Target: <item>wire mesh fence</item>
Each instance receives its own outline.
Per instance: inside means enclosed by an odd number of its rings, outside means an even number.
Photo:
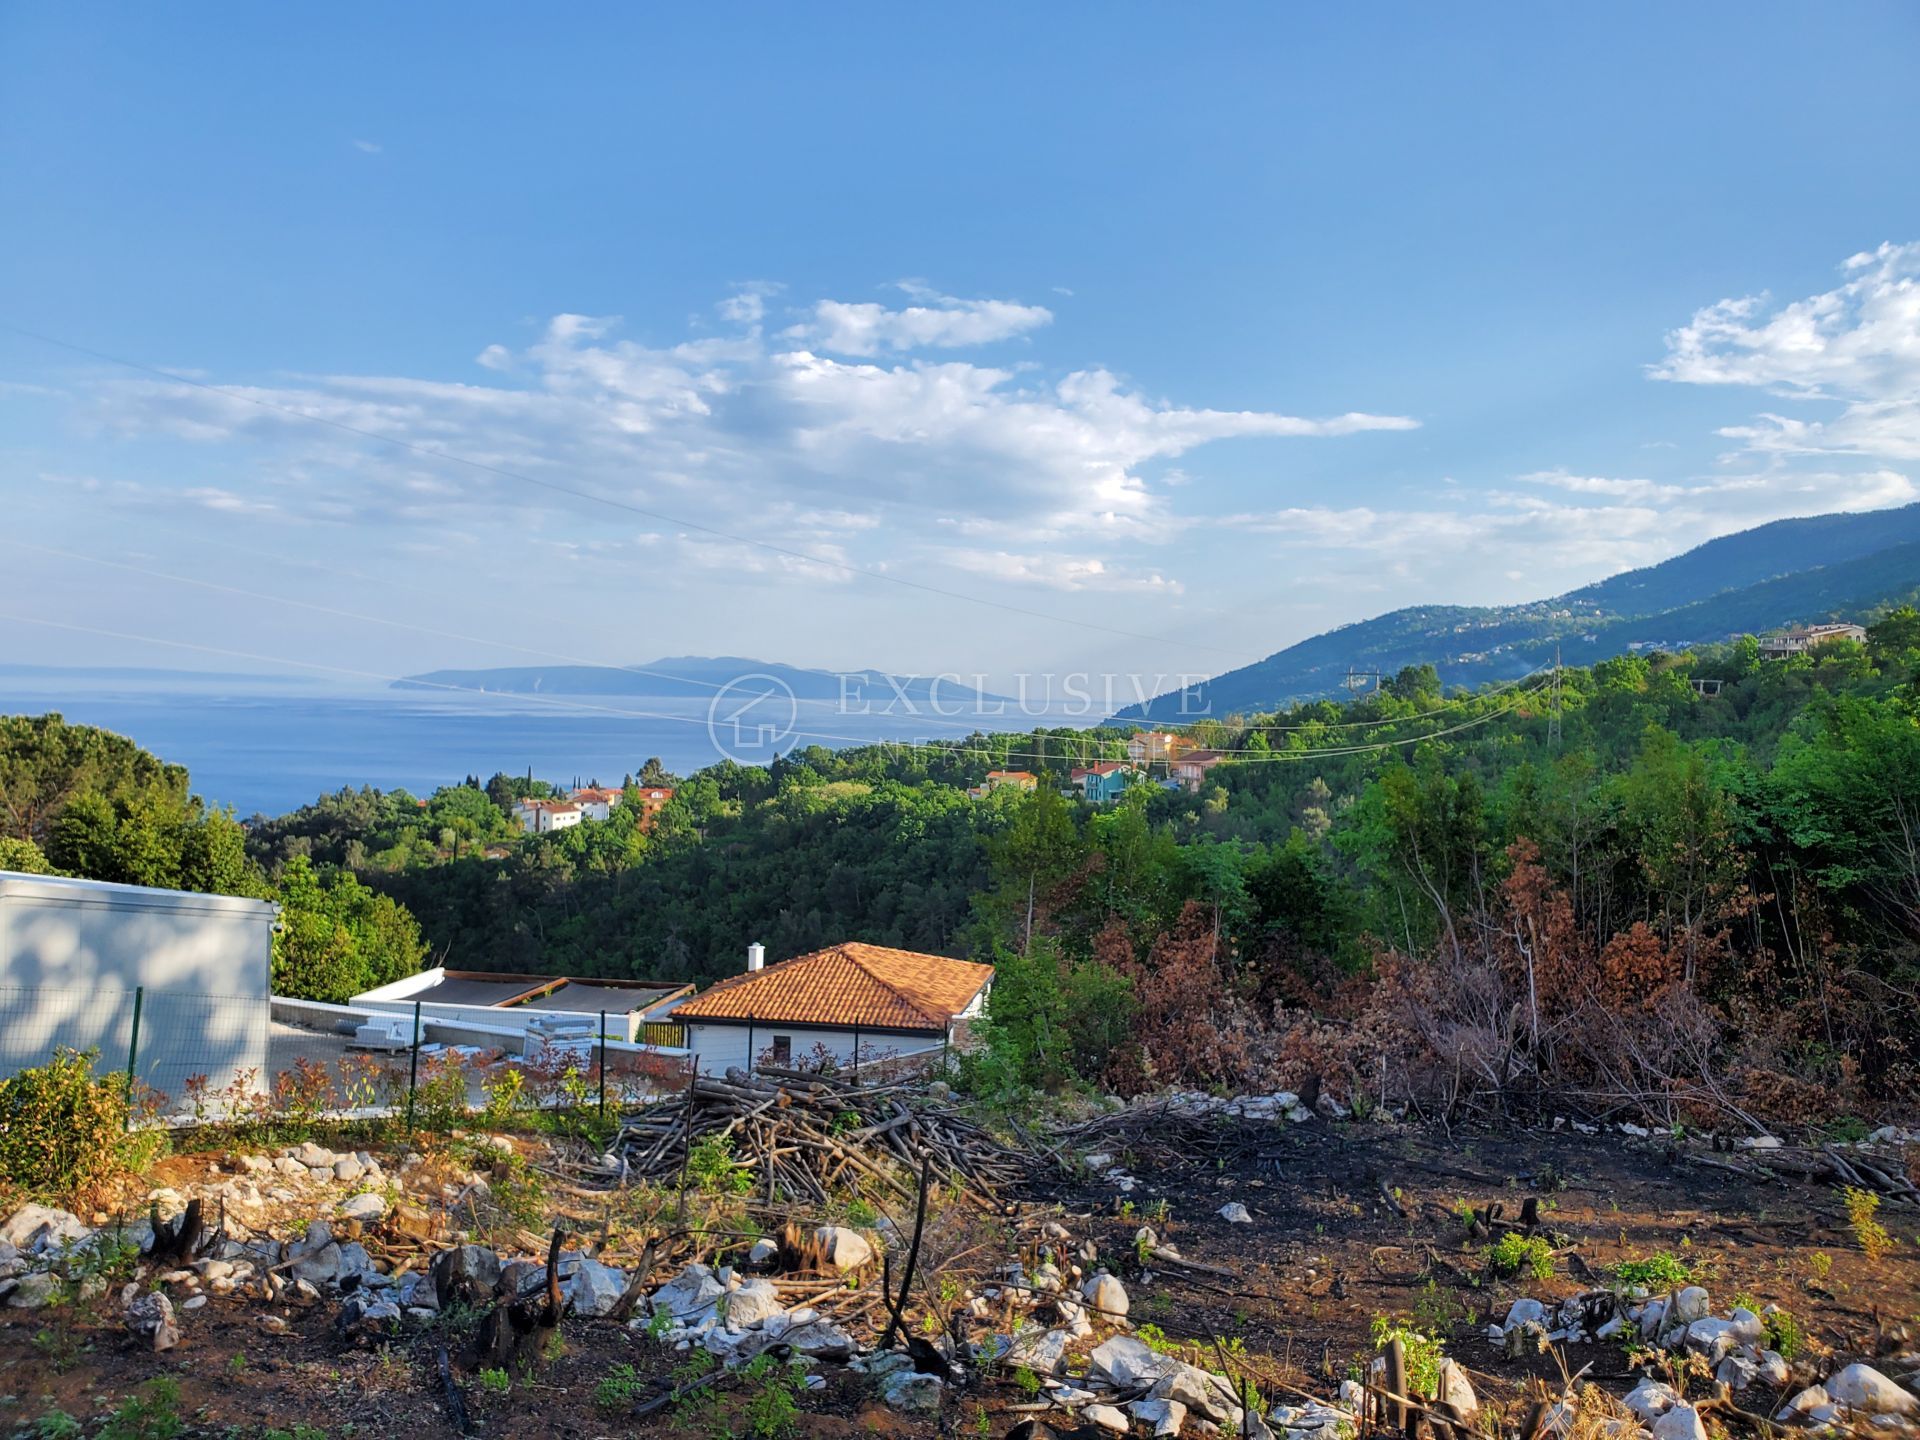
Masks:
[[[209,995],[145,986],[130,990],[0,987],[0,1078],[43,1064],[64,1048],[92,1054],[96,1076],[125,1085],[138,1123],[230,1125],[296,1120],[389,1118],[440,1129],[480,1112],[505,1121],[514,1110],[614,1113],[685,1086],[690,1057],[624,1041],[625,1016],[594,1016],[562,1037],[543,1036],[537,1028],[485,1037],[490,1043],[461,1043],[438,1035],[465,1033],[413,1007],[413,1013],[357,1014],[340,1007],[303,1007],[299,1021],[278,1017],[268,996]]]

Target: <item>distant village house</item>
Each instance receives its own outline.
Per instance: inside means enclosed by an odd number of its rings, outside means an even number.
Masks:
[[[1170,732],[1137,732],[1127,742],[1128,758],[1138,765],[1170,764],[1182,749],[1191,748],[1192,742]]]
[[[1760,657],[1764,660],[1782,660],[1805,654],[1819,645],[1839,640],[1847,640],[1864,643],[1868,637],[1865,627],[1849,623],[1823,623],[1793,627],[1760,640]]]
[[[1197,792],[1214,766],[1228,762],[1232,757],[1210,749],[1194,749],[1186,752],[1174,760],[1171,767],[1172,776],[1182,787],[1190,792]]]
[[[583,808],[569,800],[539,799],[530,798],[516,801],[511,814],[528,834],[549,833],[571,827],[580,823],[583,817]]]
[[[1119,799],[1128,787],[1143,778],[1143,773],[1137,765],[1120,761],[1105,761],[1070,770],[1069,783],[1087,801],[1096,805],[1103,805]]]
[[[1030,772],[993,770],[988,772],[982,785],[970,788],[968,794],[974,798],[983,798],[1001,789],[1009,788],[1025,791],[1034,790],[1039,782],[1037,776]]]

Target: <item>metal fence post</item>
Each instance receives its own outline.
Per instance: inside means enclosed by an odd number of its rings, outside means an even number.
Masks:
[[[859,1065],[860,1041],[861,1036],[860,1027],[856,1024],[853,1031],[853,1048],[851,1066],[851,1071],[854,1075],[858,1075]]]
[[[409,1134],[413,1133],[415,1120],[415,1098],[419,1053],[422,1032],[421,1015],[421,1002],[417,999],[414,1006],[413,1033],[410,1051],[409,1082],[407,1101],[406,1129]]]
[[[137,986],[134,995],[134,1005],[126,1067],[125,1094],[127,1105],[125,1128],[130,1131],[133,1106],[137,1056],[144,990],[144,986]]]
[[[599,1112],[603,1119],[606,1112],[607,1011],[599,1011],[600,1025],[599,1068]]]
[[[755,1071],[755,1053],[754,1049],[755,1029],[754,1017],[750,1013],[747,1019],[746,1070],[750,1077]]]

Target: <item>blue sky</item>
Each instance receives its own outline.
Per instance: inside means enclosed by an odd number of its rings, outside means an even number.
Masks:
[[[1772,517],[1920,500],[1920,15],[1907,5],[1563,7],[580,7],[555,16],[503,6],[9,6],[0,28],[0,323],[199,380],[208,391],[0,330],[0,499],[12,515],[0,577],[0,659],[234,666],[216,652],[297,658],[369,672],[714,652],[895,670],[1213,672],[1397,604],[1535,599]],[[613,506],[403,449],[352,431],[461,455]],[[207,647],[172,652],[96,630]]]

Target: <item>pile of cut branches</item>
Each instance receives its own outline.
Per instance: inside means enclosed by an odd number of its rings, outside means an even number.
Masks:
[[[934,1100],[924,1083],[862,1084],[858,1079],[763,1067],[753,1074],[730,1068],[723,1078],[696,1075],[685,1092],[626,1117],[613,1150],[626,1160],[628,1180],[685,1184],[690,1160],[704,1149],[706,1157],[724,1156],[733,1174],[751,1177],[751,1192],[770,1202],[825,1203],[833,1190],[875,1188],[906,1200],[915,1197],[915,1173],[926,1159],[942,1181],[956,1181],[981,1204],[1026,1174],[1031,1158],[1003,1146],[957,1110]]]

